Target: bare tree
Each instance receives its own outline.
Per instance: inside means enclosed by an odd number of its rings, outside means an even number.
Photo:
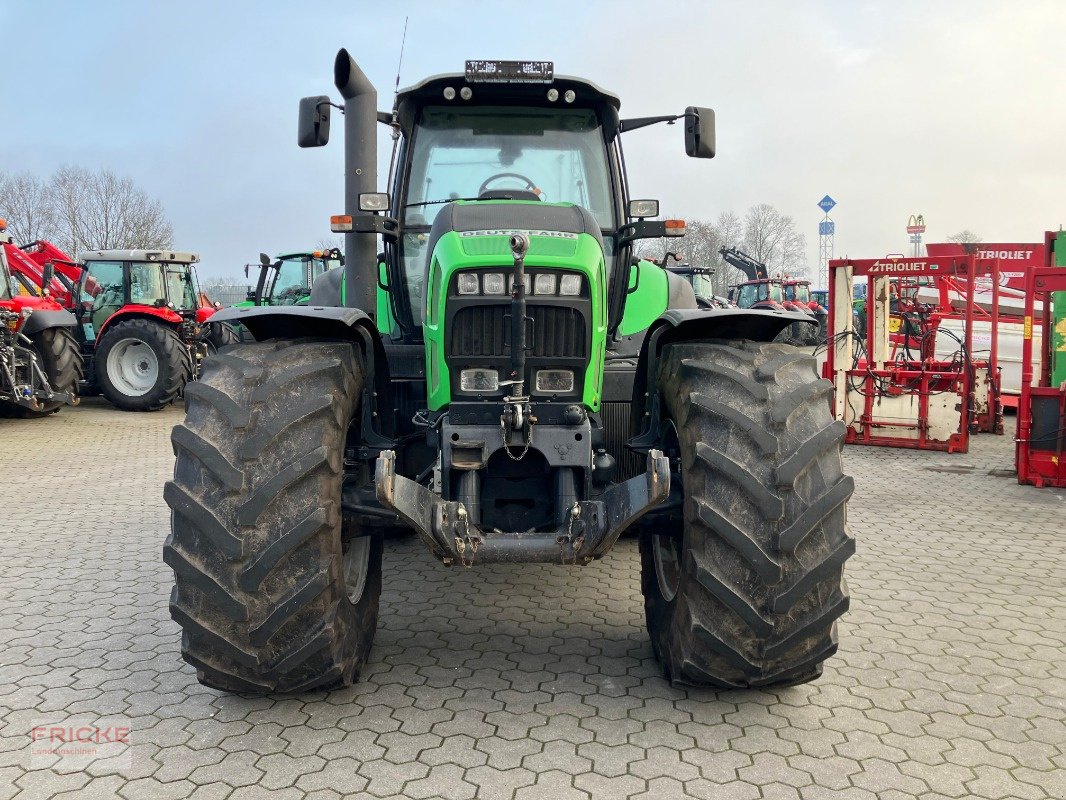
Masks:
[[[946,237],[947,241],[962,244],[971,244],[980,243],[984,240],[981,236],[967,229],[965,229],[957,233]]]
[[[769,204],[763,203],[751,207],[745,216],[744,225],[743,248],[750,256],[767,265],[772,273],[783,272],[795,275],[806,274],[806,268],[804,263],[805,237],[797,231],[793,219],[789,216],[783,214]]]
[[[81,167],[63,166],[53,176],[48,187],[48,195],[53,212],[54,228],[51,236],[60,248],[73,255],[85,249],[149,249],[172,246],[173,231],[160,202],[151,198],[128,177],[120,177],[109,171],[91,172]]]
[[[15,242],[24,244],[51,237],[54,221],[53,209],[49,198],[47,185],[36,176],[29,172],[21,172],[10,175],[0,175],[0,214],[7,222],[9,231]]]
[[[334,248],[339,249],[343,254],[345,245],[342,236],[331,236],[327,237],[319,237],[313,249],[327,251]]]

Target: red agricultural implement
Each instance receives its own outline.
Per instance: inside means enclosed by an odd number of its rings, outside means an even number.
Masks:
[[[82,364],[77,343],[72,333],[76,321],[73,315],[44,293],[39,297],[30,284],[15,276],[9,268],[10,256],[19,257],[18,249],[11,244],[4,220],[0,220],[0,416],[42,416],[57,410],[64,404],[78,404],[77,392],[82,373]]]
[[[1000,263],[999,318],[994,333],[997,341],[998,361],[1002,376],[1002,398],[1005,408],[1017,408],[1021,388],[1023,324],[1027,272],[1045,265],[1045,246],[1043,242],[1025,243],[980,243],[976,244],[930,243],[926,245],[928,255],[934,258],[962,256],[971,252],[978,260],[998,259]],[[990,322],[991,284],[988,277],[976,279],[973,286],[937,281],[920,289],[918,299],[923,303],[935,305],[942,318],[942,328],[961,334],[965,295],[973,290],[976,301],[974,335],[976,353],[986,351],[993,332]],[[1033,322],[1034,345],[1038,350],[1043,331],[1038,321]]]
[[[967,452],[970,434],[981,430],[1002,433],[1002,414],[995,338],[991,343],[988,358],[975,359],[973,339],[975,304],[968,293],[961,338],[940,329],[941,318],[935,308],[914,302],[907,286],[923,279],[946,277],[967,281],[978,275],[990,274],[998,288],[998,261],[979,261],[973,255],[939,259],[890,257],[876,260],[830,260],[829,343],[823,374],[833,382],[833,408],[836,418],[845,422],[848,443],[962,452]],[[867,279],[865,331],[857,331],[852,305],[854,279]],[[937,336],[953,337],[958,348],[947,358],[938,356]]]
[[[116,406],[125,410],[158,410],[179,398],[187,382],[197,377],[201,360],[221,346],[237,342],[237,333],[229,324],[208,321],[216,308],[208,303],[198,288],[194,264],[200,260],[197,254],[166,250],[99,250],[82,253],[76,262],[49,242],[36,242],[20,250],[21,255],[12,261],[13,271],[23,283],[44,287],[73,313],[77,321],[76,333],[84,363],[87,392],[100,392]]]
[[[1016,443],[1016,465],[1019,482],[1039,486],[1066,487],[1066,306],[1066,234],[1050,232],[1046,235],[1045,266],[1028,271],[1025,301],[1021,394],[1018,409]],[[1045,334],[1038,349],[1033,333],[1036,323],[1041,323]]]

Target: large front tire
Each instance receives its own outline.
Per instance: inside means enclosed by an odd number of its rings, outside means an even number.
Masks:
[[[221,690],[244,692],[292,692],[352,683],[367,658],[376,628],[381,581],[382,540],[377,532],[358,529],[342,520],[342,483],[350,423],[356,419],[364,381],[361,354],[348,343],[303,341],[247,344],[205,359],[202,377],[186,389],[187,417],[172,433],[176,459],[174,480],[166,484],[164,496],[172,511],[172,532],[164,548],[164,559],[175,571],[170,613],[182,628],[182,655],[196,669],[200,682]]]
[[[667,410],[667,454],[672,456],[683,502],[675,522],[644,533],[641,541],[642,581],[649,634],[667,677],[677,682],[726,688],[797,684],[814,679],[837,647],[836,619],[847,609],[849,600],[842,567],[856,546],[845,530],[845,504],[855,485],[841,470],[842,425],[832,420],[827,401],[829,384],[816,378],[813,357],[786,345],[743,342],[701,342],[669,345],[661,361],[660,386]]]
[[[117,322],[108,327],[97,346],[94,361],[95,378],[102,394],[116,407],[130,411],[157,411],[174,402],[180,395],[193,374],[193,363],[190,351],[174,328],[143,318],[135,318]]]

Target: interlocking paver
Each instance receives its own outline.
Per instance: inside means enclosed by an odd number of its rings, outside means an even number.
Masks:
[[[1066,533],[1061,522],[1066,492],[1040,491],[990,473],[1012,464],[1010,437],[976,437],[967,456],[848,447],[844,458],[858,485],[848,519],[860,545],[848,571],[853,610],[840,621],[840,650],[817,683],[776,691],[716,693],[670,686],[660,675],[644,631],[635,540],[623,539],[611,555],[587,568],[496,566],[461,571],[436,564],[413,536],[387,541],[380,629],[360,685],[327,693],[273,698],[224,695],[201,686],[179,656],[179,632],[166,611],[171,577],[159,554],[169,519],[160,491],[173,466],[168,434],[182,413],[124,414],[90,399],[47,420],[0,420],[0,462],[16,458],[22,469],[7,476],[14,496],[37,496],[41,486],[60,486],[82,524],[69,526],[51,509],[17,505],[0,545],[0,799],[102,797],[216,800],[277,796],[280,800],[407,797],[517,800],[649,797],[874,800],[961,798],[1062,798],[1066,787]],[[28,729],[40,720],[59,721],[73,714],[129,718],[133,745],[125,758],[96,762],[85,769],[30,760]],[[93,452],[92,481],[71,453]],[[946,464],[971,465],[962,472],[932,471]]]

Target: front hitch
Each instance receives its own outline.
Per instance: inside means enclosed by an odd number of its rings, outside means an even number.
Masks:
[[[394,510],[444,564],[505,563],[542,563],[587,564],[609,551],[622,532],[670,495],[670,469],[668,460],[658,449],[648,452],[646,472],[612,486],[597,500],[575,502],[569,508],[562,523],[552,531],[514,532],[484,531],[471,521],[464,503],[446,500],[420,484],[395,472],[395,451],[380,453],[376,465],[376,495],[382,506]]]

